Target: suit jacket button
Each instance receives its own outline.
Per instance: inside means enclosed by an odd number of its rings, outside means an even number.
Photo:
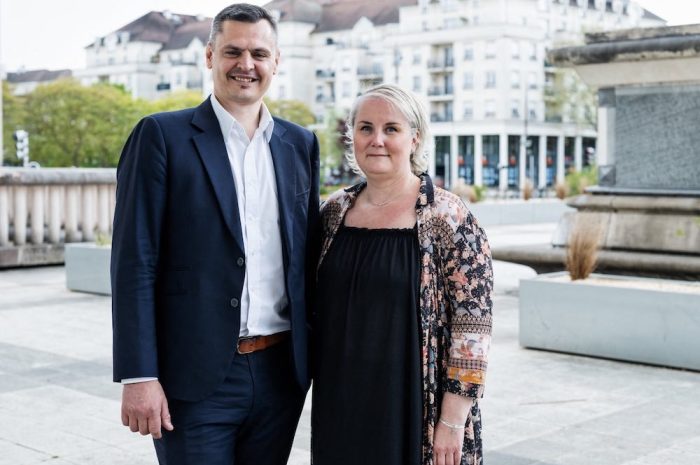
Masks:
[[[232,298],[230,301],[230,305],[235,308],[237,308],[239,304],[239,300],[236,298]]]
[[[239,267],[242,267],[244,265],[245,261],[243,257],[239,257],[236,262]]]

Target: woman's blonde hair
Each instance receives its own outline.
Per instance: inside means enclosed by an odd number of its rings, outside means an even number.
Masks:
[[[363,92],[355,101],[346,120],[347,127],[345,135],[347,146],[345,157],[350,168],[358,175],[365,176],[358,166],[353,144],[353,135],[355,120],[360,103],[367,98],[379,98],[388,102],[405,117],[411,128],[418,135],[418,142],[410,157],[411,169],[414,174],[419,175],[427,170],[428,160],[426,148],[426,141],[430,140],[430,134],[428,120],[424,105],[420,101],[413,93],[393,84],[382,84],[372,87]]]

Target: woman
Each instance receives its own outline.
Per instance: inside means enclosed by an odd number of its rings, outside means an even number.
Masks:
[[[348,117],[349,162],[367,181],[333,194],[322,207],[323,242],[318,272],[318,294],[312,423],[313,465],[478,465],[482,463],[481,422],[478,400],[482,395],[491,332],[492,278],[490,250],[484,234],[460,198],[433,185],[426,171],[425,142],[430,139],[425,111],[413,95],[394,85],[380,85],[367,90],[356,102]]]

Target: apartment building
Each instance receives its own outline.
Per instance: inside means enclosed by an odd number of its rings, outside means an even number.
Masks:
[[[174,91],[190,89],[201,91],[205,85],[205,81],[210,79],[204,63],[204,49],[207,42],[212,18],[154,11],[152,11],[106,36],[97,38],[94,42],[86,47],[86,69],[74,70],[73,75],[85,85],[104,82],[121,85],[128,89],[134,98],[155,99]]]
[[[324,4],[313,15],[303,13],[319,6],[318,2],[283,0],[265,5],[280,19],[280,46],[284,53],[279,75],[269,93],[272,98],[293,98],[307,102],[320,120],[332,110],[337,114],[345,113],[358,93],[369,85],[381,82],[398,83],[422,96],[431,116],[434,144],[429,167],[436,181],[449,187],[458,178],[502,191],[520,189],[528,178],[536,188],[545,188],[562,179],[569,168],[580,169],[595,160],[596,127],[570,118],[550,115],[547,110],[548,90],[553,85],[556,71],[546,61],[546,50],[552,47],[581,42],[584,32],[663,25],[664,21],[630,0],[391,0],[379,2],[375,0],[332,1]]]

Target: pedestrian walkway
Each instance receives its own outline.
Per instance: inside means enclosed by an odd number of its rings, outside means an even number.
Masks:
[[[531,269],[499,262],[495,263],[496,293],[494,308],[494,337],[483,407],[485,465],[700,465],[700,373],[660,368],[525,349],[518,346],[518,279],[532,274]],[[121,426],[119,407],[121,388],[111,382],[111,319],[109,298],[66,291],[63,266],[0,271],[0,465],[30,465],[47,463],[55,465],[143,465],[156,463],[151,441]],[[493,246],[548,243],[554,225],[490,227],[486,230]],[[306,404],[289,464],[309,465],[310,405]]]

